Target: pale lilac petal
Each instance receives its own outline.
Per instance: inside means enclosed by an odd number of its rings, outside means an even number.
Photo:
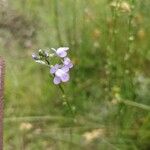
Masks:
[[[61,77],[65,72],[63,70],[59,69],[55,72],[55,74],[57,77]]]
[[[58,70],[57,67],[53,66],[52,68],[51,66],[50,73],[53,74]]]
[[[60,78],[62,82],[67,82],[69,79],[69,74],[65,72],[61,69],[58,69],[55,73],[56,76]]]
[[[67,52],[66,51],[70,49],[67,47],[61,47],[56,50],[56,54],[60,57],[62,57],[62,58],[67,56]]]
[[[71,61],[67,66],[70,68],[72,68],[73,67],[73,63]]]
[[[57,70],[62,66],[58,64],[57,65],[56,63],[55,67]]]
[[[59,57],[63,57],[62,58],[67,56],[67,52],[62,50],[62,49],[58,50],[57,49],[56,53]]]
[[[69,81],[70,77],[68,73],[66,73],[62,75],[61,78],[62,82],[66,82]]]
[[[64,63],[63,61],[64,65],[68,65],[71,61],[70,58],[66,57],[65,59],[64,57]]]
[[[50,73],[53,74],[57,71],[55,67],[53,67],[50,69]]]
[[[69,71],[69,67],[68,66],[64,66],[60,69],[63,70],[65,73]]]
[[[53,81],[55,85],[56,84],[57,86],[57,84],[61,83],[61,79],[59,77],[55,76]]]
[[[50,72],[52,74],[53,74],[62,66],[58,64],[54,65],[56,66],[51,67]]]

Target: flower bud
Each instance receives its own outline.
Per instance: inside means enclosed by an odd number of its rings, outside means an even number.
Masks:
[[[34,53],[33,52],[32,57],[34,60],[39,60],[39,57]]]
[[[45,56],[44,51],[40,49],[39,52],[39,56],[43,56],[41,57]]]

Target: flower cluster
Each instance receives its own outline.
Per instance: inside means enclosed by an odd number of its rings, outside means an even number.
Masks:
[[[57,49],[52,48],[51,50],[53,51],[47,51],[39,50],[39,51],[38,55],[34,53],[32,54],[32,58],[38,63],[45,65],[47,65],[50,69],[50,74],[53,75],[54,79],[53,80],[54,84],[60,84],[60,83],[69,81],[70,77],[69,72],[70,70],[73,66],[73,64],[69,57],[67,55],[67,51],[70,49],[67,47],[61,47]],[[57,63],[53,64],[50,64],[53,62],[52,58],[56,60]]]

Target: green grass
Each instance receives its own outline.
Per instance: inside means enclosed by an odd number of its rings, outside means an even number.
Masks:
[[[61,1],[57,0],[28,0],[24,1],[16,0],[8,4],[4,9],[3,15],[0,15],[1,19],[0,24],[0,52],[6,62],[5,91],[5,108],[4,131],[4,149],[9,150],[13,149],[20,150],[73,150],[84,149],[89,150],[93,149],[112,150],[146,150],[150,149],[149,138],[150,140],[150,114],[149,110],[150,102],[150,96],[149,92],[150,88],[149,68],[150,62],[150,46],[149,42],[150,38],[149,26],[150,26],[149,0],[140,1],[125,0],[129,5],[130,9],[133,4],[135,9],[123,13],[121,8],[110,8],[111,1],[99,0],[81,0],[65,0]],[[33,62],[31,55],[35,50],[69,45],[70,49],[70,55],[75,65],[71,72],[71,81],[63,86],[72,106],[74,106],[76,111],[76,121],[72,122],[72,117],[67,107],[63,105],[61,92],[57,86],[53,85],[52,80],[49,76],[49,70]],[[118,0],[118,4],[122,1]],[[133,36],[134,40],[130,40]]]

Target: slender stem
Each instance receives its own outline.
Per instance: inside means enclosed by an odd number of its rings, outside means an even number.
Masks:
[[[113,38],[112,40],[113,44],[113,52],[117,51],[116,50],[117,42],[117,31],[118,33],[117,29],[117,25],[118,13],[118,5],[120,4],[120,0],[117,0],[116,2],[116,6],[113,11],[113,17],[112,15],[113,19],[113,30],[112,32],[113,36],[112,34]]]
[[[123,103],[127,105],[132,106],[143,109],[149,111],[150,111],[150,106],[149,106],[139,103],[133,101],[127,100],[118,99],[120,100],[116,100],[120,103]]]
[[[57,35],[57,39],[60,46],[62,43],[60,29],[59,24],[59,20],[58,7],[58,0],[54,0],[54,13],[55,17],[54,15],[55,21],[54,19],[55,23]]]
[[[62,97],[64,101],[67,105],[72,115],[73,116],[74,116],[74,112],[71,105],[67,99],[66,94],[65,96],[65,92],[62,86],[59,84],[59,87],[63,95],[62,96]]]
[[[131,52],[132,49],[131,48],[133,41],[133,32],[132,21],[134,16],[133,12],[134,14],[134,7],[135,3],[134,5],[134,0],[131,0],[131,11],[129,15],[128,26],[128,52]]]
[[[49,66],[50,64],[50,63],[45,57],[45,61],[46,61]]]
[[[65,92],[62,86],[59,84],[59,87],[63,95],[65,95]]]
[[[5,66],[4,60],[0,57],[0,149],[3,149],[3,112],[4,114],[3,109],[3,105],[4,101],[3,103],[4,91],[4,80]]]
[[[65,93],[65,92],[62,86],[59,84],[59,87],[63,95],[62,96],[64,101],[67,105],[73,117],[74,120],[74,115],[75,117],[74,112],[72,109],[72,106],[71,105],[67,99]],[[72,137],[73,139],[72,134],[72,130],[70,126],[70,140],[72,143]],[[72,148],[72,144],[70,142],[69,147],[70,150]]]
[[[109,90],[110,92],[113,86],[115,81],[115,85],[116,83],[117,77],[116,77],[118,69],[117,65],[115,64],[119,63],[116,61],[118,61],[117,54],[118,53],[117,48],[117,42],[118,26],[118,18],[119,14],[118,9],[118,5],[120,4],[120,0],[116,0],[115,3],[116,1],[116,5],[112,11],[112,22],[113,20],[112,33],[109,35],[111,35],[110,39],[111,41],[111,45],[110,45],[111,47],[107,50],[109,50],[108,55],[109,69],[110,73],[108,79],[109,77],[108,82],[109,86],[108,86],[109,88]],[[114,72],[113,67],[114,69],[114,63],[116,67],[116,69]],[[111,91],[110,93],[110,98],[111,96]]]
[[[76,49],[77,39],[76,35],[77,29],[76,30],[77,27],[77,14],[75,13],[77,13],[76,9],[77,5],[77,1],[75,0],[74,0],[73,9],[73,30],[74,28],[73,36],[74,42],[74,46]]]
[[[133,48],[134,40],[134,28],[132,24],[132,23],[134,16],[134,10],[135,2],[134,0],[130,0],[131,8],[131,10],[128,17],[128,37],[127,41],[128,39],[127,46],[127,53],[131,54],[132,53],[134,49],[133,50],[134,46]],[[126,75],[125,71],[126,69],[129,70],[128,78],[130,83],[129,85],[131,96],[132,94],[132,98],[130,99],[135,99],[135,94],[133,93],[135,93],[133,89],[134,89],[133,76],[132,69],[130,63],[125,63],[124,66],[125,64],[124,74],[124,78],[127,78]],[[128,59],[128,61],[131,61],[131,59]],[[123,81],[126,82],[126,81],[127,80]]]

